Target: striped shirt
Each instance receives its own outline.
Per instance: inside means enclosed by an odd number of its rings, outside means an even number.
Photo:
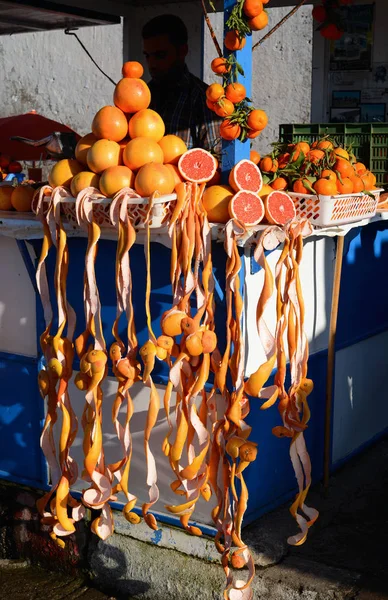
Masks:
[[[173,83],[160,83],[153,80],[148,83],[151,93],[151,101],[150,108],[158,112],[163,119],[166,127],[166,134],[174,134],[183,139],[188,148],[197,147],[213,151],[220,155],[221,147],[219,131],[221,119],[206,106],[206,94],[207,84],[189,72],[186,65],[180,79]]]

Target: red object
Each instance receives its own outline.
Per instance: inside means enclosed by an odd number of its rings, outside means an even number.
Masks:
[[[11,161],[8,167],[8,172],[11,173],[21,173],[23,169],[22,165],[17,161]]]
[[[323,37],[330,40],[338,40],[342,37],[343,33],[334,23],[331,23],[321,28],[320,32]]]
[[[319,6],[315,6],[312,11],[312,15],[314,19],[318,22],[323,23],[326,19],[326,11],[325,6],[321,5]]]
[[[30,146],[24,143],[10,140],[10,136],[20,136],[34,140],[39,140],[55,132],[71,132],[76,133],[72,129],[63,124],[40,115],[35,110],[25,114],[2,118],[0,120],[0,154],[6,154],[16,160],[39,160],[42,155],[44,160],[46,157],[46,152],[43,146],[39,147]],[[80,136],[76,134],[78,140]]]

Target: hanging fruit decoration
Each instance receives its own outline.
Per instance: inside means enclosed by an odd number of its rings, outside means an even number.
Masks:
[[[314,6],[312,10],[313,19],[320,24],[317,29],[324,38],[335,41],[340,39],[343,35],[346,29],[346,20],[345,20],[341,10],[343,6],[348,6],[354,3],[354,0],[322,0],[322,4]]]
[[[258,163],[273,187],[279,164],[288,164],[285,159],[251,154],[251,160],[241,160],[231,171],[228,185],[211,185],[217,173],[217,159],[204,149],[188,149],[177,136],[165,135],[163,119],[149,108],[149,87],[143,82],[141,65],[131,61],[123,67],[124,78],[115,86],[114,106],[105,106],[94,116],[92,132],[79,141],[75,160],[58,161],[49,176],[50,185],[40,189],[34,197],[34,209],[42,223],[44,236],[36,277],[47,326],[40,339],[45,365],[38,375],[40,394],[47,399],[47,415],[40,441],[51,471],[52,489],[37,502],[43,523],[49,526],[51,537],[64,547],[63,537],[73,533],[86,508],[93,509],[92,532],[104,540],[114,531],[111,504],[120,492],[125,495],[124,516],[132,525],[141,522],[141,515],[150,528],[159,529],[153,508],[159,497],[156,463],[150,444],[160,409],[160,396],[152,377],[158,360],[168,365],[168,380],[162,401],[169,429],[161,447],[173,471],[172,490],[180,500],[165,507],[193,535],[202,536],[201,529],[191,521],[199,498],[217,502],[210,514],[217,532],[214,540],[226,575],[225,600],[251,600],[254,561],[240,533],[249,495],[243,473],[258,456],[257,443],[250,440],[251,428],[247,423],[251,398],[263,400],[261,409],[268,409],[277,402],[282,424],[274,428],[273,434],[290,439],[290,453],[300,490],[290,510],[301,531],[289,539],[289,544],[302,544],[318,513],[304,504],[311,481],[309,460],[303,436],[310,415],[306,398],[314,386],[307,376],[308,343],[304,332],[304,309],[299,273],[304,237],[312,232],[307,222],[294,222],[295,207],[280,183],[275,189],[264,182]],[[266,112],[252,107],[235,75],[239,68],[233,55],[215,60],[213,66],[225,80],[208,88],[208,102],[224,117],[220,133],[227,139],[255,137],[267,124]],[[269,225],[256,239],[254,256],[266,275],[257,307],[257,331],[266,354],[266,361],[247,378],[245,374],[245,345],[243,335],[242,263],[239,248],[248,229],[265,219]],[[151,239],[155,204],[175,190],[176,198],[163,213],[171,248],[170,275],[173,305],[160,318],[161,335],[154,334],[151,311]],[[67,299],[66,289],[70,255],[60,209],[75,201],[76,222],[87,234],[84,275],[85,330],[74,340],[76,316]],[[114,342],[108,350],[103,333],[100,299],[95,269],[101,226],[107,220],[117,233],[115,272],[117,311],[112,327]],[[132,454],[131,421],[134,409],[130,391],[134,383],[142,381],[150,393],[144,436],[148,500],[136,509],[137,498],[131,491],[129,478]],[[225,224],[226,282],[226,344],[220,344],[215,325],[214,281],[210,219]],[[146,283],[145,306],[148,340],[139,349],[135,325],[130,258],[140,222],[145,231]],[[81,368],[74,378],[75,386],[86,394],[82,417],[85,487],[79,502],[69,492],[79,473],[70,452],[79,426],[68,393],[76,351]],[[118,385],[110,414],[121,450],[117,462],[107,464],[103,442],[104,384],[110,363]],[[230,16],[229,47],[241,46],[264,12],[262,2],[239,2]],[[56,312],[51,305],[45,263],[49,252],[56,252],[55,274]],[[263,316],[271,298],[276,295],[277,329],[272,335]],[[285,243],[273,276],[265,257],[265,251],[275,249],[280,243]],[[291,387],[285,388],[286,359],[285,338],[291,365]],[[235,569],[247,567],[246,581],[235,578]],[[273,368],[278,367],[273,386],[266,386]],[[171,416],[172,393],[176,396],[174,420]],[[125,320],[126,334],[118,330]],[[58,422],[59,408],[63,418]]]
[[[214,73],[222,77],[222,83],[212,83],[206,91],[208,107],[223,119],[220,129],[220,134],[223,139],[231,141],[237,139],[243,141],[256,138],[266,126],[268,122],[267,114],[262,110],[254,108],[251,100],[247,97],[245,86],[238,81],[239,75],[244,75],[243,69],[236,60],[235,52],[244,48],[246,41],[246,36],[251,35],[253,31],[264,29],[268,24],[268,14],[261,0],[238,0],[232,10],[226,25],[227,31],[224,41],[224,46],[229,52],[228,56],[212,59],[211,68]]]

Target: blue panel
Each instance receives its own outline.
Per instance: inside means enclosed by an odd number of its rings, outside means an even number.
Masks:
[[[240,140],[228,141],[223,140],[222,147],[222,172],[227,174],[236,163],[243,159],[249,159],[250,151],[250,141],[241,142]],[[238,62],[244,70],[244,76],[239,75],[238,81],[245,86],[248,98],[251,98],[252,63],[252,35],[246,37],[246,44],[243,49],[234,53]],[[230,13],[236,2],[235,0],[224,0],[224,24],[228,20]],[[224,52],[225,56],[231,53],[224,47]],[[227,177],[224,173],[224,182],[227,183]],[[229,30],[225,29],[225,33]]]
[[[257,442],[259,451],[256,461],[244,471],[249,492],[249,502],[244,524],[249,523],[293,496],[297,490],[296,481],[289,455],[290,443],[288,439],[278,439],[272,433],[272,428],[282,424],[276,405],[265,411],[260,410],[261,401],[250,398],[251,411],[247,421],[253,429],[249,439]],[[320,352],[311,356],[309,360],[309,369],[308,376],[314,380],[314,391],[309,397],[309,404],[311,411],[311,419],[305,434],[306,443],[312,463],[312,475],[315,482],[321,479],[323,470],[324,421],[325,407],[325,383],[327,356],[327,352]]]
[[[36,383],[37,373],[36,361],[31,359],[12,355],[8,357],[5,353],[1,353],[0,360],[0,387],[1,391],[0,404],[0,431],[1,441],[0,464],[0,476],[7,478],[23,478],[26,482],[35,483],[44,483],[42,469],[42,455],[39,444],[41,421],[42,400],[39,395]]]
[[[341,284],[337,337],[336,341],[337,347],[345,347],[388,328],[388,285],[386,285],[386,278],[388,259],[388,230],[386,221],[373,223],[351,231],[345,239],[347,253],[344,257]],[[330,316],[330,306],[331,298],[327,297],[326,302],[328,320]]]

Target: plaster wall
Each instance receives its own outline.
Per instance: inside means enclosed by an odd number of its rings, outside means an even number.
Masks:
[[[0,71],[3,75],[0,90],[0,117],[22,114],[34,109],[40,114],[68,125],[80,134],[89,133],[94,114],[103,106],[112,103],[113,84],[100,73],[74,37],[66,36],[63,31],[58,31],[29,33],[0,37]],[[123,51],[122,24],[79,29],[77,34],[100,67],[114,80],[120,79]]]

